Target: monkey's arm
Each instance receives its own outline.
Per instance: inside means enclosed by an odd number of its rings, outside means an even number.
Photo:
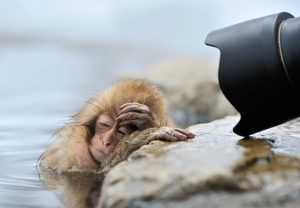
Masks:
[[[185,130],[179,128],[163,127],[158,128],[151,128],[141,131],[137,131],[133,133],[129,136],[119,141],[119,142],[112,153],[110,155],[102,164],[102,169],[108,169],[114,166],[120,162],[127,159],[131,153],[138,149],[142,146],[147,144],[154,140],[164,140],[173,142],[178,141],[183,141],[195,137],[195,134],[188,132]]]

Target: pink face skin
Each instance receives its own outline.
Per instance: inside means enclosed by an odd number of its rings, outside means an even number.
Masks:
[[[107,115],[103,114],[101,114],[98,118],[96,123],[95,134],[91,140],[91,143],[89,147],[91,153],[95,159],[99,162],[111,153],[121,138],[122,139],[126,134],[127,136],[130,132],[126,127],[118,125],[119,122]]]

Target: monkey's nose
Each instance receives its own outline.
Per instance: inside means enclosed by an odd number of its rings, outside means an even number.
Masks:
[[[113,140],[112,139],[111,137],[104,137],[102,140],[102,141],[104,145],[105,147],[106,145],[106,147],[111,145]]]

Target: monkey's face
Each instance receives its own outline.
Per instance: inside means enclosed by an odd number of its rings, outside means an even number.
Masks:
[[[98,118],[96,122],[95,129],[95,133],[91,140],[89,148],[92,155],[95,159],[99,162],[110,154],[119,141],[121,139],[125,136],[129,135],[131,133],[130,129],[124,126],[119,126],[119,121],[117,121],[113,118],[107,115],[103,114],[101,114]]]

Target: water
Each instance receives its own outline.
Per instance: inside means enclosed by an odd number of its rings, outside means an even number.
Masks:
[[[87,99],[91,97],[96,91],[103,89],[115,82],[119,74],[129,73],[131,67],[131,73],[145,68],[157,61],[171,55],[160,51],[159,53],[137,48],[125,49],[121,47],[111,48],[108,55],[105,48],[97,46],[82,46],[75,48],[46,43],[38,44],[25,44],[8,44],[0,50],[0,81],[1,85],[0,92],[1,97],[0,106],[0,207],[93,207],[97,201],[100,189],[102,178],[93,176],[59,176],[52,174],[40,175],[36,168],[38,158],[43,151],[56,139],[55,132],[70,120],[70,116],[77,112]]]

